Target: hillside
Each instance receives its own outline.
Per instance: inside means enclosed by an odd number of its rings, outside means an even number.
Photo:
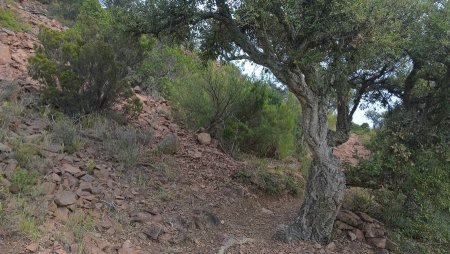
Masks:
[[[395,249],[393,243],[386,245],[386,233],[383,224],[364,214],[357,215],[347,210],[341,211],[335,240],[326,246],[304,242],[289,244],[274,240],[273,236],[279,224],[287,224],[294,218],[302,200],[301,195],[293,196],[284,191],[276,195],[268,195],[252,185],[245,184],[234,176],[241,170],[252,167],[251,161],[238,161],[223,151],[216,140],[208,140],[208,133],[194,133],[180,127],[173,119],[168,101],[149,97],[136,86],[133,91],[143,104],[143,112],[127,126],[116,126],[101,117],[89,119],[90,123],[80,128],[67,126],[58,121],[58,116],[45,113],[38,105],[41,84],[29,78],[27,71],[27,58],[34,54],[39,25],[61,31],[64,27],[46,14],[46,7],[31,1],[0,3],[3,9],[12,11],[27,28],[22,31],[14,31],[0,26],[0,78],[2,133],[0,145],[0,221],[0,254],[33,253],[85,253],[89,254],[114,253],[124,254],[151,253],[389,253],[385,248]],[[367,157],[367,152],[359,143],[355,134],[349,142],[336,149],[336,153],[351,164],[355,164],[354,148]],[[57,135],[68,136],[73,128],[78,130],[79,149],[71,154],[51,138]],[[269,167],[291,167],[297,170],[297,180],[304,182],[297,159],[280,161],[269,161]],[[141,146],[134,170],[128,170],[120,160],[131,159],[137,145]],[[39,173],[33,177],[17,167],[25,161]],[[158,152],[163,145],[174,152]],[[126,139],[127,135],[136,139]]]

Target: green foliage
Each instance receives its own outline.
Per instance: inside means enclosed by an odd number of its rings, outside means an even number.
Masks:
[[[84,1],[85,0],[44,0],[44,2],[48,2],[45,4],[50,4],[48,8],[50,16],[51,16],[55,18],[62,23],[68,26],[72,26],[75,24],[76,20],[81,8]]]
[[[39,151],[35,144],[29,143],[22,143],[21,141],[17,140],[16,141],[13,145],[13,152],[12,157],[18,161],[19,165],[23,168],[31,170],[34,169],[35,163],[35,157],[39,155]]]
[[[253,153],[258,155],[284,158],[294,153],[298,146],[296,140],[299,136],[298,124],[300,111],[298,103],[294,97],[264,82],[255,82],[241,75],[237,68],[231,65],[220,65],[214,62],[210,62],[206,65],[192,53],[172,47],[163,47],[151,53],[149,59],[144,62],[140,68],[136,77],[139,81],[139,76],[148,78],[143,87],[146,91],[153,93],[156,91],[167,95],[173,106],[175,118],[194,131],[204,127],[216,137],[222,140],[223,145],[234,153],[240,152]],[[144,86],[148,83],[154,86]]]
[[[11,10],[0,7],[0,27],[4,27],[11,30],[16,31],[26,31],[30,29],[30,26],[20,21],[17,15],[12,11]]]
[[[37,240],[40,236],[40,232],[36,222],[32,217],[25,216],[21,216],[19,220],[19,226],[22,233],[29,237],[33,240]]]
[[[412,105],[400,106],[388,114],[381,129],[371,143],[372,157],[369,161],[363,162],[359,167],[348,172],[349,181],[372,187],[385,186],[381,190],[375,192],[375,199],[382,207],[375,215],[399,231],[402,238],[412,239],[416,241],[415,245],[427,246],[426,242],[434,242],[431,253],[438,253],[450,243],[450,214],[450,173],[448,166],[450,150],[448,145],[450,133],[447,127],[449,119],[448,115],[435,122],[435,117],[447,109],[445,105],[432,103],[433,107],[419,109]],[[440,91],[428,93],[427,100],[433,101],[433,96],[441,97]]]
[[[249,153],[254,153],[259,156],[284,158],[295,153],[302,144],[298,144],[297,140],[299,139],[301,134],[298,126],[299,122],[300,108],[295,97],[290,94],[285,98],[283,93],[264,83],[256,83],[251,85],[251,89],[244,99],[245,103],[241,105],[234,117],[227,121],[225,124],[222,136],[225,145],[233,149]]]
[[[233,178],[244,183],[249,184],[254,186],[260,190],[270,195],[279,195],[283,193],[287,193],[291,195],[296,196],[301,194],[304,187],[304,183],[300,179],[296,178],[294,172],[285,168],[281,167],[269,168],[265,161],[256,160],[251,167],[242,169],[236,172]]]
[[[23,192],[30,189],[30,187],[34,186],[39,183],[38,182],[38,173],[35,171],[30,171],[22,169],[18,169],[14,170],[11,175],[11,182],[18,185],[20,191]]]
[[[130,98],[132,94],[130,85],[126,78],[128,74],[128,69],[143,53],[138,42],[133,42],[132,37],[118,33],[110,22],[109,13],[103,10],[97,1],[88,0],[84,2],[80,12],[78,21],[75,28],[60,32],[44,28],[40,31],[39,38],[43,46],[39,48],[36,55],[30,59],[30,72],[34,78],[46,86],[42,93],[43,101],[69,114],[81,113],[82,114],[105,110],[110,108],[120,100]],[[140,110],[137,105],[133,109]],[[133,105],[138,103],[132,100]]]

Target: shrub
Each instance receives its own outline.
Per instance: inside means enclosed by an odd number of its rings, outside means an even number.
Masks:
[[[376,135],[370,143],[373,158],[346,172],[350,182],[375,188],[384,187],[375,192],[375,201],[382,205],[380,210],[373,215],[383,220],[399,233],[400,240],[408,239],[416,241],[406,249],[410,253],[420,253],[424,249],[430,250],[429,253],[441,253],[450,242],[450,212],[450,172],[448,168],[449,155],[450,153],[448,143],[449,131],[447,127],[449,118],[443,113],[449,108],[443,104],[435,103],[430,103],[431,108],[424,107],[419,105],[400,106],[388,113]],[[434,101],[433,94],[429,94],[426,101]],[[433,246],[429,246],[426,242],[434,242]],[[437,97],[446,94],[438,92]]]
[[[279,167],[269,168],[266,161],[263,158],[254,160],[250,167],[241,169],[234,174],[233,178],[244,183],[252,185],[266,193],[270,195],[279,195],[285,193],[295,196],[300,195],[304,187],[304,183],[302,180],[295,177],[294,171],[288,169],[283,167],[283,164]]]
[[[42,93],[42,100],[69,114],[86,114],[111,108],[117,101],[129,98],[133,95],[130,84],[126,78],[133,63],[143,54],[141,44],[134,38],[118,33],[109,22],[110,18],[108,12],[102,9],[98,2],[90,0],[84,2],[79,15],[79,19],[75,28],[60,32],[43,28],[38,35],[42,45],[38,50],[36,55],[30,59],[30,74],[37,80],[44,84],[45,88]]]
[[[39,183],[38,182],[38,173],[35,171],[30,171],[21,169],[17,169],[11,173],[11,182],[15,184],[19,187],[19,191],[22,192],[29,190],[32,186],[34,186]]]
[[[251,85],[252,89],[247,93],[243,104],[239,105],[238,109],[233,117],[226,121],[222,135],[222,142],[231,150],[235,149],[248,153],[252,153],[260,156],[284,158],[297,152],[300,152],[298,148],[302,145],[297,142],[301,137],[301,134],[298,123],[299,123],[300,107],[297,101],[291,94],[287,94],[287,98],[279,91],[267,84],[257,82]]]

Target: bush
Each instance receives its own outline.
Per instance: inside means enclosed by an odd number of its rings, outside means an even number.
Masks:
[[[122,126],[113,121],[100,116],[96,116],[92,115],[85,118],[82,123],[84,129],[83,131],[88,135],[93,136],[102,141],[101,145],[108,153],[108,154],[116,159],[126,168],[132,168],[141,162],[146,159],[145,154],[148,146],[152,140],[153,137],[151,132],[141,130],[137,129],[132,126]]]
[[[281,167],[269,168],[265,161],[256,160],[250,167],[241,169],[234,174],[233,178],[244,183],[249,184],[254,186],[260,190],[270,195],[279,195],[285,193],[295,196],[300,195],[304,187],[303,180],[295,178],[294,174],[295,173],[282,166]]]
[[[443,104],[431,103],[432,108],[427,108],[419,105],[399,106],[394,110],[388,113],[376,135],[371,142],[372,158],[347,172],[349,182],[356,183],[374,188],[384,187],[375,192],[375,201],[381,205],[381,209],[374,215],[385,222],[399,232],[400,241],[407,239],[416,241],[406,249],[411,253],[424,253],[420,251],[425,249],[432,253],[441,253],[450,243],[450,180],[450,173],[448,165],[450,151],[448,144],[450,135],[448,127],[449,118],[443,113],[449,108]],[[433,101],[432,95],[428,95],[427,100]],[[432,246],[427,245],[428,242],[434,242]],[[441,96],[441,92],[436,95]]]
[[[18,185],[20,191],[22,192],[29,189],[31,186],[35,186],[38,182],[38,173],[35,171],[29,172],[31,171],[21,169],[17,169],[11,173],[11,182]]]
[[[239,72],[236,68],[230,65],[222,66],[210,61],[205,69],[199,69],[196,71],[187,71],[182,78],[168,83],[167,87],[169,98],[174,104],[176,110],[175,115],[188,127],[193,130],[203,127],[217,135],[223,126],[225,120],[235,113],[237,106],[241,104],[249,87],[248,82]]]
[[[90,0],[83,3],[76,27],[63,32],[59,32],[43,28],[38,35],[42,45],[38,50],[36,55],[30,59],[30,74],[37,80],[44,84],[45,88],[42,93],[43,101],[69,114],[86,114],[111,108],[120,100],[125,100],[133,95],[129,82],[126,78],[132,65],[143,53],[141,45],[135,39],[116,32],[110,22],[109,13],[102,9],[98,2]]]
[[[30,29],[30,25],[21,22],[13,11],[0,7],[0,27],[4,27],[11,30],[16,31],[26,31]]]

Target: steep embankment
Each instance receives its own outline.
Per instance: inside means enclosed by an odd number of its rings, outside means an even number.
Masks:
[[[124,166],[105,149],[105,136],[99,134],[106,123],[81,130],[82,142],[78,151],[72,154],[61,152],[64,148],[50,138],[55,129],[55,123],[52,118],[38,113],[35,93],[39,93],[39,85],[27,76],[26,59],[34,53],[34,44],[38,43],[37,32],[40,25],[60,30],[64,29],[60,24],[44,15],[46,9],[32,1],[21,3],[2,4],[8,9],[18,14],[20,20],[31,27],[27,32],[16,32],[0,27],[0,73],[2,100],[17,101],[25,105],[19,112],[9,114],[10,120],[3,130],[6,134],[0,144],[1,205],[0,253],[118,253],[123,254],[146,253],[373,253],[369,246],[344,234],[328,246],[300,242],[294,245],[277,242],[272,239],[278,224],[286,224],[292,221],[302,198],[288,195],[268,196],[233,180],[232,176],[240,169],[249,166],[244,162],[237,161],[217,148],[217,141],[199,140],[197,136],[179,127],[171,118],[170,107],[166,101],[155,100],[134,89],[144,105],[143,113],[132,124],[138,129],[153,132],[153,138],[145,144],[143,156],[132,170]],[[340,217],[343,232],[354,231],[359,240],[364,240],[364,228],[356,229],[362,225],[375,225],[379,228],[379,223],[347,212]],[[21,184],[28,184],[24,176],[18,178],[18,165],[28,161],[38,172],[37,185],[31,184],[22,189]],[[175,154],[155,154],[155,148],[162,143],[177,144]],[[6,114],[6,108],[2,107],[0,114]],[[124,152],[127,147],[120,147]],[[120,134],[130,133],[126,130]]]

